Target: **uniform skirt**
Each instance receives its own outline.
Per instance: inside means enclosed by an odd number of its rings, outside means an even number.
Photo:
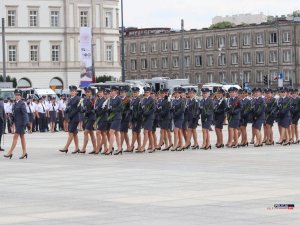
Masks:
[[[215,115],[215,128],[219,129],[223,129],[223,125],[225,117],[225,115],[223,114],[219,114],[221,115]]]
[[[126,132],[127,134],[129,127],[129,122],[127,121],[121,121],[120,130],[120,132]]]
[[[139,121],[135,121],[137,122],[132,122],[132,132],[139,133],[141,132],[142,123]]]
[[[102,121],[100,120],[97,125],[97,130],[102,131],[106,131],[110,129],[108,129],[108,125],[107,121]]]
[[[299,120],[300,116],[299,112],[298,114],[294,115],[293,114],[292,121],[293,126],[294,125],[298,125]]]
[[[157,119],[155,119],[153,120],[152,131],[155,132],[156,132],[157,127],[159,127],[159,123]]]
[[[187,130],[188,128],[188,121],[187,120],[183,120],[182,129]]]
[[[50,118],[50,122],[56,122],[56,112],[54,111],[49,111]]]
[[[279,118],[278,123],[278,125],[284,128],[288,128],[290,124],[290,118],[284,117],[286,118]]]
[[[152,131],[153,129],[153,121],[155,120],[152,119],[148,119],[144,121],[143,126],[144,130]]]
[[[79,120],[81,123],[84,119],[84,114],[83,113],[79,113]]]
[[[229,129],[230,128],[234,128],[235,129],[239,127],[239,123],[240,121],[235,119],[234,120],[230,120],[228,124]]]
[[[205,120],[201,120],[203,130],[204,129],[210,129],[212,124],[212,119],[213,118],[209,117]]]
[[[90,131],[94,130],[94,126],[95,120],[90,120],[86,119],[84,122],[84,125],[83,126],[85,130],[89,130]]]
[[[34,119],[33,117],[33,113],[28,113],[28,118],[30,123],[32,123]]]
[[[111,120],[110,127],[111,130],[119,131],[120,129],[121,124],[121,120],[113,120],[112,122]]]
[[[273,117],[268,117],[266,121],[266,124],[272,126],[274,125],[275,118]]]
[[[68,132],[71,133],[77,134],[78,132],[78,127],[79,121],[75,120],[77,121],[71,120],[68,124]]]
[[[262,120],[257,120],[253,121],[252,127],[256,129],[261,130],[262,125],[264,121]]]
[[[191,119],[193,120],[189,120],[188,123],[188,128],[191,129],[196,129],[198,125],[198,119]]]
[[[164,119],[166,120],[160,120],[160,122],[159,125],[160,123],[160,128],[166,130],[170,128],[170,120],[168,119]]]
[[[15,134],[16,132],[16,134],[20,134],[21,135],[25,133],[25,126],[16,126]]]
[[[178,120],[174,119],[174,127],[180,129],[184,128],[183,127],[183,124],[184,120],[180,119]]]

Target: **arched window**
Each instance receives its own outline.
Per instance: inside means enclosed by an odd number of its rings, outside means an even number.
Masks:
[[[32,87],[32,85],[29,79],[27,78],[22,78],[18,81],[17,86],[19,88],[28,88]]]
[[[56,77],[54,77],[50,82],[49,87],[52,89],[63,89],[63,82],[60,78]]]

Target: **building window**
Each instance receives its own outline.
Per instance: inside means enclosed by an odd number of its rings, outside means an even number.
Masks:
[[[157,59],[156,58],[152,58],[151,61],[151,69],[157,69]]]
[[[218,42],[218,47],[220,48],[224,48],[225,46],[225,37],[219,37]]]
[[[146,42],[142,42],[140,45],[140,51],[144,53],[145,51],[146,53]]]
[[[226,75],[224,71],[223,71],[219,73],[219,82],[221,83],[225,83],[226,81]]]
[[[14,45],[9,45],[8,48],[8,61],[11,62],[16,62],[17,60],[16,61],[17,55],[17,47]]]
[[[213,55],[208,55],[207,58],[207,66],[213,66],[214,62],[213,61]]]
[[[251,53],[244,53],[243,56],[245,66],[246,65],[252,64],[251,63]]]
[[[105,15],[105,27],[108,28],[112,28],[112,12],[106,12]]]
[[[130,52],[132,53],[136,53],[136,43],[131,43],[130,46]]]
[[[272,44],[276,44],[277,42],[277,33],[275,32],[271,32],[270,34],[270,38],[269,43]]]
[[[196,84],[201,83],[201,74],[200,73],[196,73],[195,76],[195,82]]]
[[[178,51],[179,49],[179,47],[178,40],[173,40],[172,43],[172,50],[174,51]]]
[[[147,69],[147,59],[141,59],[141,69],[143,70]]]
[[[185,56],[184,59],[184,64],[185,68],[189,68],[190,66],[190,56]]]
[[[250,71],[245,71],[244,73],[244,77],[243,82],[249,82],[250,81],[250,77],[251,73]]]
[[[251,42],[250,38],[250,34],[244,34],[243,37],[243,45],[246,46],[250,46],[250,40]]]
[[[201,67],[202,65],[202,56],[200,55],[196,55],[195,58],[195,66],[197,67]]]
[[[51,11],[51,27],[59,27],[59,11]]]
[[[209,72],[207,73],[208,83],[212,83],[213,81],[213,73]]]
[[[277,61],[277,51],[270,51],[269,56],[270,63],[276,63]]]
[[[201,49],[202,47],[202,38],[196,38],[194,44],[195,42],[195,49]]]
[[[263,81],[263,76],[264,78],[263,71],[257,71],[256,76],[256,83],[262,83]]]
[[[29,23],[30,27],[37,27],[38,25],[38,11],[36,10],[30,10],[29,13]]]
[[[207,49],[212,48],[213,48],[214,42],[213,41],[213,37],[207,37],[206,40],[206,48],[209,48]]]
[[[231,73],[231,83],[238,83],[238,72],[234,71],[232,72]]]
[[[185,50],[189,50],[190,48],[190,39],[185,39],[184,42],[184,48]]]
[[[237,47],[238,45],[237,36],[236,35],[232,35],[231,37],[230,35],[230,46],[233,47]]]
[[[156,52],[157,50],[157,42],[151,42],[151,52]]]
[[[161,44],[161,51],[165,52],[168,51],[168,42],[166,41],[162,41]]]
[[[80,26],[83,27],[88,27],[88,11],[81,11],[80,14]]]
[[[169,58],[165,57],[163,58],[162,59],[162,68],[164,69],[168,68],[168,59]]]
[[[111,45],[107,45],[106,48],[106,61],[108,62],[112,62],[113,60],[113,46]]]
[[[225,53],[220,53],[219,56],[219,66],[225,66],[226,64],[226,57]]]
[[[291,62],[291,50],[284,50],[283,53],[283,62],[287,63]]]
[[[290,81],[292,77],[291,75],[291,71],[289,70],[284,70],[283,73],[283,77],[284,81]]]
[[[238,53],[232,53],[231,56],[231,64],[233,65],[237,65],[238,63]]]
[[[264,62],[264,52],[256,52],[256,63],[259,64],[263,64]]]
[[[256,45],[263,45],[263,35],[264,34],[260,33],[256,35]]]
[[[8,27],[15,27],[16,25],[16,10],[8,10],[7,15],[8,13],[7,23]]]
[[[60,46],[58,45],[52,45],[51,50],[51,56],[52,62],[59,62],[60,58]]]
[[[283,35],[283,42],[286,43],[290,43],[291,41],[291,33],[289,32],[284,32]]]
[[[270,72],[270,79],[273,80],[277,77],[277,72],[278,71],[272,70]]]
[[[137,64],[136,60],[131,60],[131,70],[133,71],[137,70]]]
[[[179,66],[179,57],[173,57],[173,68],[178,68]]]
[[[30,61],[33,62],[37,62],[38,60],[38,45],[31,45],[30,48]]]

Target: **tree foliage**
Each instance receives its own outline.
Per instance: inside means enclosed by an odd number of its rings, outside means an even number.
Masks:
[[[217,24],[213,24],[209,27],[212,29],[220,29],[231,28],[235,26],[235,24],[228,21],[222,21],[224,22],[215,23]]]
[[[4,81],[3,75],[0,75],[0,82],[12,82],[13,83],[13,87],[16,88],[17,86],[17,82],[16,78],[11,78],[10,76],[6,76],[6,80]]]
[[[102,76],[100,76],[96,77],[96,83],[99,83],[108,81],[112,81],[112,76],[104,75]]]

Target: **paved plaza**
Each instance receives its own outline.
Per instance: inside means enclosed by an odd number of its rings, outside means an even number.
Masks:
[[[291,145],[290,147],[274,146],[255,148],[251,145],[247,148],[217,150],[215,147],[211,151],[195,150],[190,150],[182,152],[163,152],[159,151],[153,154],[134,154],[128,153],[121,156],[109,156],[75,155],[59,153],[58,149],[63,147],[67,133],[35,133],[27,136],[28,150],[29,159],[25,160],[17,159],[21,154],[20,143],[11,160],[3,158],[3,152],[0,156],[0,225],[18,224],[23,225],[91,225],[95,224],[130,225],[286,225],[295,225],[300,224],[300,145]],[[294,210],[276,209],[271,208],[276,204],[295,204]],[[5,148],[7,149],[11,142],[12,135],[5,135]],[[212,143],[215,144],[215,134],[211,131]],[[84,134],[80,132],[80,143]],[[199,128],[199,138],[201,132]]]

